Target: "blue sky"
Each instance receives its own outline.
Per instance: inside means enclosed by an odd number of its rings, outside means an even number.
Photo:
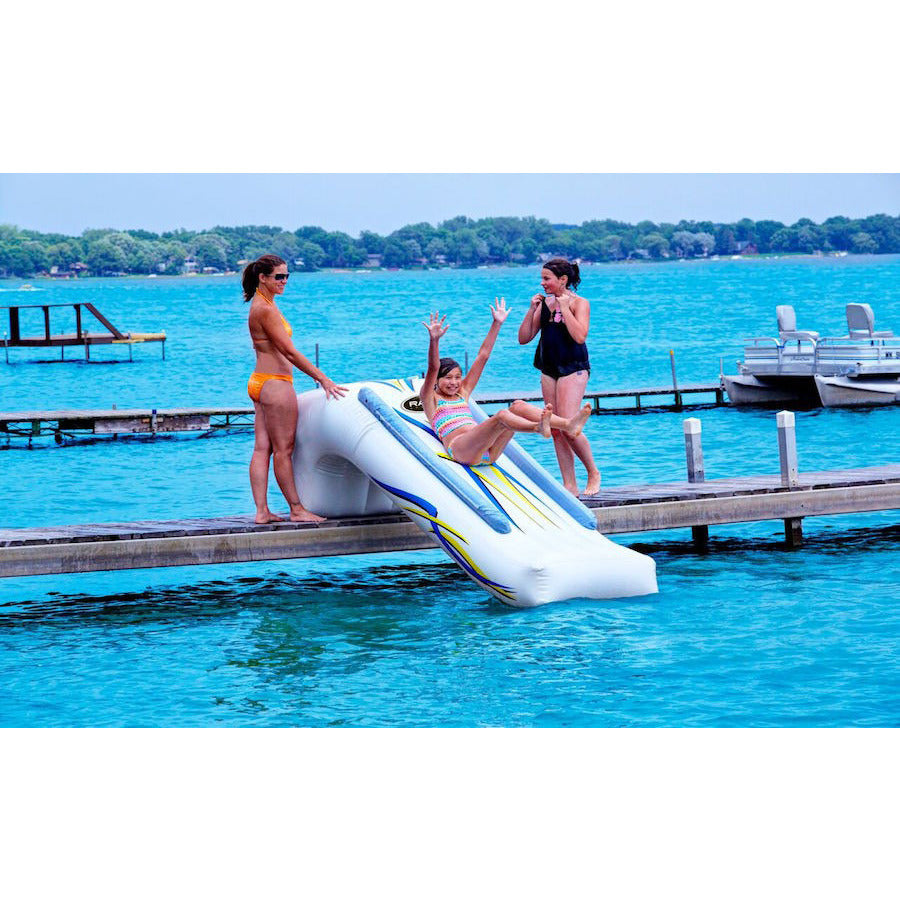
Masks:
[[[215,225],[268,224],[291,229],[310,224],[355,235],[365,229],[385,234],[405,224],[426,221],[433,224],[453,216],[530,215],[576,224],[592,218],[613,218],[631,222],[643,220],[676,222],[682,218],[728,222],[743,217],[776,219],[789,224],[804,216],[818,222],[832,215],[859,217],[875,213],[900,214],[900,174],[305,174],[0,174],[0,222],[33,229],[73,234],[96,227],[197,230]]]

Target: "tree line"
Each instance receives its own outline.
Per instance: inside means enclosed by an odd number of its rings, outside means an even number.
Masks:
[[[544,218],[524,217],[452,218],[435,226],[425,223],[406,225],[385,236],[365,230],[358,237],[309,225],[292,231],[270,226],[215,227],[202,233],[183,229],[158,233],[142,230],[87,229],[79,236],[34,231],[0,224],[0,276],[28,277],[45,274],[81,275],[214,273],[239,270],[247,261],[269,252],[285,258],[293,271],[360,267],[413,268],[446,266],[470,268],[481,265],[529,265],[552,254],[592,262],[710,257],[714,255],[842,252],[857,254],[900,253],[900,217],[879,214],[857,219],[836,215],[818,224],[805,217],[788,226],[779,221],[742,219],[731,224],[682,220],[676,224],[647,221],[631,224],[610,219],[585,221],[580,225],[552,224]]]

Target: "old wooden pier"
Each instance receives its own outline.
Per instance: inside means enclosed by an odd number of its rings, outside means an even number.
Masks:
[[[80,346],[84,348],[84,359],[89,362],[91,345],[112,344],[127,345],[129,352],[129,360],[133,360],[132,349],[135,344],[157,342],[161,344],[164,360],[166,336],[164,332],[150,333],[122,332],[115,326],[89,302],[4,306],[0,308],[8,311],[8,330],[3,337],[5,360],[9,364],[9,348],[59,347],[60,351],[60,360],[65,361],[65,347]],[[74,312],[74,332],[54,332],[51,325],[51,309],[72,308]],[[43,335],[22,335],[22,310],[40,309],[43,329]],[[83,310],[90,314],[103,327],[104,331],[89,331],[84,324]]]

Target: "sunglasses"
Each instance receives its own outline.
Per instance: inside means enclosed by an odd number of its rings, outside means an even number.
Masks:
[[[272,276],[276,281],[287,281],[290,276],[284,273],[279,273]]]

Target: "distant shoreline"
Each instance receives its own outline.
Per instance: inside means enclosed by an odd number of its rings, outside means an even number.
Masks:
[[[218,226],[198,232],[181,229],[160,234],[143,230],[87,229],[79,236],[42,233],[0,223],[0,274],[27,279],[47,275],[60,278],[142,276],[161,277],[215,275],[238,272],[262,254],[273,254],[288,262],[291,272],[468,269],[536,265],[556,256],[586,264],[796,256],[844,254],[877,255],[900,252],[900,217],[882,213],[861,219],[833,216],[819,224],[804,218],[789,226],[774,220],[744,218],[732,223],[682,220],[676,224],[642,221],[635,224],[608,219],[593,219],[574,226],[531,217],[490,217],[474,220],[461,215],[434,226],[425,222],[403,226],[385,237],[365,230],[357,237],[311,225],[287,231],[279,226]]]
[[[899,255],[895,253],[852,254],[845,251],[816,251],[809,253],[781,253],[726,255],[712,255],[705,257],[654,259],[632,259],[601,261],[578,260],[581,267],[632,265],[652,265],[680,263],[727,262],[734,261],[751,262],[784,259],[810,259],[863,258]],[[195,272],[173,274],[159,273],[129,273],[98,275],[84,273],[76,275],[52,275],[48,273],[35,274],[27,277],[6,275],[0,275],[0,281],[34,281],[49,282],[106,279],[131,279],[156,280],[231,278],[240,277],[242,272],[235,270],[222,272],[201,273]],[[323,267],[313,270],[293,269],[291,274],[312,275],[322,273],[370,274],[390,272],[471,271],[479,269],[520,269],[540,267],[540,262],[526,264],[510,263],[494,263],[475,266],[370,267]]]

